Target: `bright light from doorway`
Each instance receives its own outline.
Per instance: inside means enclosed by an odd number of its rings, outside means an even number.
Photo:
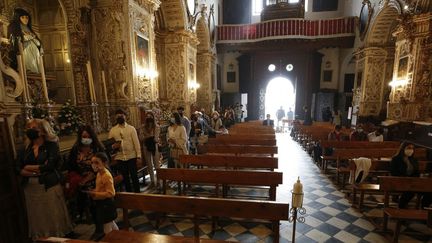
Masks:
[[[276,120],[276,113],[278,109],[282,106],[285,112],[285,117],[290,107],[295,115],[295,93],[293,85],[291,81],[285,78],[281,77],[277,77],[269,81],[267,86],[265,98],[265,114],[270,114],[272,119]]]

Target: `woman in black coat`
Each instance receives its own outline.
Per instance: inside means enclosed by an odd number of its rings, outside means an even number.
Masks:
[[[392,176],[411,177],[417,177],[420,175],[419,171],[419,167],[418,160],[414,156],[415,149],[413,143],[403,142],[400,147],[396,155],[392,158],[390,168]],[[410,200],[415,196],[415,192],[403,192],[399,200],[399,208],[406,208]],[[432,202],[432,193],[422,193],[423,199],[422,197],[421,207],[428,207]]]

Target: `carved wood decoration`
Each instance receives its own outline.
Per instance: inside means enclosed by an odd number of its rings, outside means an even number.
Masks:
[[[388,110],[388,118],[397,120],[408,121],[432,121],[432,99],[431,95],[432,87],[431,73],[432,59],[431,53],[432,43],[432,13],[420,14],[415,16],[407,15],[401,19],[397,29],[393,34],[397,38],[395,58],[395,70],[393,73],[393,80],[397,80],[401,78],[401,74],[400,70],[401,62],[406,62],[404,59],[408,58],[406,77],[406,82],[392,88]]]

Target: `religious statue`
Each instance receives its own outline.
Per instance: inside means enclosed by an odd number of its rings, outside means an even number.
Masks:
[[[8,34],[12,49],[10,53],[11,67],[17,70],[18,64],[16,56],[22,54],[25,67],[27,71],[34,73],[40,73],[39,66],[39,59],[43,52],[42,45],[40,40],[32,28],[32,23],[30,14],[25,10],[17,7],[14,11],[13,18],[11,22],[8,27]],[[22,43],[23,51],[20,54],[19,43]]]

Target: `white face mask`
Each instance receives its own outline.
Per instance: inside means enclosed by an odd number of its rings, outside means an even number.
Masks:
[[[175,123],[175,118],[170,118],[171,123],[175,124],[176,122]]]
[[[90,138],[81,138],[81,143],[84,145],[90,145],[92,143],[92,139]]]
[[[409,157],[413,155],[414,151],[413,149],[405,149],[404,152],[405,155]]]
[[[360,128],[356,130],[359,132],[363,132],[363,129]]]

